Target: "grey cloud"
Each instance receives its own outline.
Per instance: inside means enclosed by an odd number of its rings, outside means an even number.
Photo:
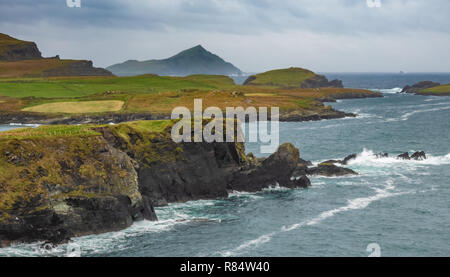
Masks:
[[[449,71],[450,55],[448,48],[450,41],[450,0],[381,0],[382,8],[368,8],[365,0],[143,0],[82,0],[82,8],[68,8],[65,0],[0,0],[0,31],[23,39],[36,41],[45,56],[60,54],[64,58],[91,59],[99,66],[106,66],[129,59],[141,59],[164,58],[188,47],[201,44],[246,71],[254,72],[277,67],[302,66],[318,71]]]
[[[450,32],[450,20],[448,16],[450,9],[450,0],[382,0],[382,8],[368,8],[365,0],[329,0],[323,1],[309,0],[147,0],[124,1],[118,0],[82,0],[82,9],[71,9],[66,7],[65,0],[18,0],[6,2],[2,0],[0,4],[0,22],[28,24],[45,21],[51,24],[85,27],[112,28],[125,29],[129,28],[159,31],[165,31],[169,29],[208,31],[243,34],[270,31],[308,30],[309,31],[339,33],[381,33],[403,32],[416,29],[444,32]]]

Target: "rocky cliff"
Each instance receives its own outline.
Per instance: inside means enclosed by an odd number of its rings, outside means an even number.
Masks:
[[[174,202],[227,197],[229,191],[256,191],[277,184],[288,187],[307,187],[310,183],[306,176],[302,178],[291,178],[299,159],[299,151],[290,144],[281,145],[278,151],[265,160],[259,160],[250,155],[245,155],[244,145],[240,143],[174,143],[169,135],[173,121],[143,121],[103,126],[92,125],[78,126],[45,126],[34,129],[23,129],[0,133],[0,243],[4,246],[12,242],[47,241],[53,243],[62,243],[75,236],[107,232],[126,228],[138,219],[158,220],[153,208]]]
[[[24,41],[16,39],[4,34],[0,33],[0,61],[15,61],[35,59],[42,59],[41,53],[37,47],[37,45],[33,42]]]
[[[36,43],[16,39],[5,34],[0,33],[0,78],[6,78],[29,77],[48,77],[71,76],[112,76],[112,73],[102,68],[94,68],[92,61],[82,60],[67,60],[61,59],[57,56],[49,58],[43,58],[36,44]]]

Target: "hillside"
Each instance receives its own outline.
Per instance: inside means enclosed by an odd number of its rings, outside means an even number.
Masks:
[[[0,61],[14,61],[36,59],[42,59],[41,53],[38,49],[36,44],[33,42],[24,41],[16,39],[5,34],[0,33]]]
[[[194,47],[181,52],[174,56],[167,59],[142,61],[130,60],[120,64],[113,65],[107,68],[110,71],[114,74],[120,76],[129,76],[147,74],[155,74],[163,76],[184,76],[196,74],[225,75],[240,75],[241,71],[230,63],[226,62],[218,56],[208,51],[200,45]]]
[[[40,77],[80,76],[111,76],[112,73],[102,68],[94,68],[92,61],[82,60],[67,60],[61,59],[57,56],[50,58],[43,58],[37,46],[34,42],[30,42],[19,40],[4,34],[0,34],[0,78],[17,78]]]
[[[302,88],[309,88],[332,87],[343,88],[342,81],[338,80],[329,81],[325,76],[315,74],[315,73],[307,69],[291,67],[292,68],[274,70],[250,76],[244,83],[244,85],[261,86],[268,86],[281,88],[285,89]]]

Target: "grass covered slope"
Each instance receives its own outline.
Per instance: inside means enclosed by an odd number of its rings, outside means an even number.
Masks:
[[[342,82],[338,80],[334,80],[330,82],[324,76],[315,74],[315,73],[309,70],[301,68],[291,67],[292,68],[274,70],[250,76],[244,83],[244,85],[251,86],[267,86],[287,89],[298,88],[309,88],[332,87],[343,87]]]
[[[309,70],[301,68],[290,68],[284,69],[274,70],[254,75],[253,74],[254,79],[250,77],[244,84],[247,85],[270,86],[283,87],[295,87],[299,88],[303,82],[315,76],[315,73]]]
[[[225,62],[222,58],[208,51],[200,45],[183,51],[174,56],[167,59],[143,61],[130,60],[120,64],[113,65],[107,68],[116,75],[121,76],[129,76],[147,74],[155,74],[165,76],[184,76],[196,74],[211,74],[226,75],[241,74],[241,71],[229,62]]]
[[[428,95],[445,96],[450,96],[450,84],[444,84],[446,85],[442,85],[426,89],[422,90],[416,94],[424,95]]]

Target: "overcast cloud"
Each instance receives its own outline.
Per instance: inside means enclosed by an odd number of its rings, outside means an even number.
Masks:
[[[293,66],[305,67],[322,72],[395,72],[401,70],[411,72],[450,72],[450,0],[381,0],[382,6],[378,8],[369,8],[364,0],[81,0],[82,8],[68,8],[65,0],[0,0],[0,31],[22,39],[36,41],[45,56],[60,54],[63,58],[92,59],[97,66],[106,66],[129,59],[143,60],[168,57],[186,48],[200,44],[247,72],[256,72],[274,68]]]

